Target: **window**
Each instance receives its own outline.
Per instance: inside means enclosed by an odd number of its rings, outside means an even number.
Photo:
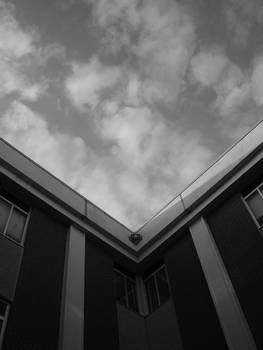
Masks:
[[[26,228],[28,213],[0,195],[0,232],[8,237],[18,243],[23,243],[24,233]]]
[[[149,311],[152,312],[156,309],[170,297],[170,293],[168,281],[167,274],[165,266],[162,266],[153,273],[148,276],[144,281],[147,295]]]
[[[138,306],[136,290],[136,283],[134,279],[117,270],[115,270],[115,274],[116,294],[118,303],[136,312],[138,312]]]
[[[256,221],[259,227],[263,226],[263,184],[261,184],[255,189],[251,192],[245,197],[245,200],[249,208],[251,213]]]
[[[3,341],[3,336],[6,324],[8,313],[9,305],[5,302],[2,300],[0,300],[0,346],[1,348],[2,339]]]

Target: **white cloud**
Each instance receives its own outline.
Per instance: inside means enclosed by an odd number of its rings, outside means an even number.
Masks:
[[[149,217],[168,201],[172,193],[174,194],[180,190],[196,177],[207,165],[211,159],[213,153],[201,142],[201,135],[196,131],[189,131],[176,124],[167,123],[162,116],[146,107],[138,106],[136,107],[125,107],[117,109],[105,108],[98,122],[101,136],[111,144],[109,150],[114,158],[118,160],[120,170],[117,176],[117,190],[128,208],[133,208],[131,216],[134,222],[142,222]]]
[[[22,103],[15,101],[0,119],[0,136],[38,163],[65,182],[106,210],[123,222],[130,223],[123,207],[123,203],[119,202],[112,189],[112,180],[107,167],[102,160],[97,158],[93,151],[87,146],[81,138],[58,132],[51,132],[44,117],[35,112]]]
[[[79,166],[85,154],[85,149],[84,142],[78,137],[72,137],[59,133],[51,133],[48,128],[47,122],[41,116],[34,112],[21,102],[14,102],[11,107],[0,120],[0,135],[13,145],[19,149],[48,170],[65,181],[71,181],[70,176],[74,171],[75,166]]]
[[[230,92],[224,96],[220,95],[217,98],[215,105],[223,116],[228,116],[231,114],[236,112],[238,108],[242,106],[246,102],[250,100],[251,96],[251,87],[249,83],[245,83],[240,86],[236,86],[232,88]]]
[[[235,64],[219,49],[209,49],[211,50],[202,51],[193,57],[191,64],[191,72],[192,76],[201,86],[213,89],[217,96],[215,106],[218,108],[221,115],[227,115],[234,111],[248,101],[251,96],[251,88],[248,75],[241,71],[241,69]]]
[[[36,99],[41,90],[41,86],[36,84],[32,84],[28,79],[25,74],[22,73],[22,65],[21,60],[34,52],[34,47],[35,37],[34,33],[22,30],[15,18],[15,13],[14,8],[11,4],[1,1],[0,4],[0,68],[1,72],[0,83],[0,97],[13,92],[17,92],[22,95],[24,99]]]
[[[110,67],[103,64],[94,56],[89,63],[72,63],[72,73],[67,79],[65,83],[68,95],[76,107],[80,109],[85,109],[87,106],[95,108],[100,101],[100,96],[101,92],[107,88],[111,87],[116,84],[120,76],[120,68],[116,67]]]
[[[209,51],[202,51],[193,57],[191,64],[191,77],[203,87],[207,87],[213,89],[217,96],[215,105],[223,116],[229,115],[233,112],[237,112],[239,107],[243,106],[247,103],[255,102],[256,106],[263,106],[263,59],[261,55],[254,60],[251,70],[243,71],[235,64],[221,51],[212,49]]]
[[[48,80],[39,74],[34,74],[41,65],[45,65],[53,57],[61,58],[64,52],[62,46],[54,44],[43,46],[40,45],[40,38],[37,32],[30,29],[23,28],[16,19],[15,7],[10,3],[0,0],[0,68],[1,72],[0,81],[0,97],[15,93],[18,99],[30,101],[35,101],[48,89]]]
[[[218,82],[221,77],[222,72],[225,70],[229,63],[228,59],[220,49],[215,48],[215,49],[200,52],[194,56],[191,62],[191,66],[194,78],[200,83],[204,86],[215,86]]]
[[[0,56],[0,69],[1,73],[0,80],[0,97],[7,95],[14,92],[18,93],[21,99],[24,100],[33,101],[37,100],[40,95],[44,93],[47,88],[47,84],[44,80],[40,83],[35,83],[30,81],[27,76],[20,72],[20,66],[18,63],[7,61]]]
[[[259,57],[255,60],[253,68],[252,76],[251,81],[252,79],[252,89],[253,97],[257,105],[262,106],[263,104],[263,57]]]
[[[192,18],[182,6],[173,1],[162,1],[148,0],[144,2],[130,1],[93,1],[95,16],[98,24],[105,30],[104,37],[108,45],[115,53],[120,49],[128,54],[120,55],[124,59],[119,66],[111,66],[101,63],[99,58],[94,57],[87,63],[73,63],[71,72],[65,82],[66,90],[73,104],[83,112],[91,106],[97,134],[106,145],[107,153],[104,160],[112,165],[104,170],[96,164],[98,175],[102,182],[102,187],[106,186],[105,190],[104,201],[110,198],[115,205],[116,217],[136,228],[157,211],[161,206],[199,174],[208,165],[213,153],[202,143],[200,132],[184,129],[179,123],[169,123],[157,110],[155,102],[168,103],[174,105],[185,83],[185,77],[191,56],[195,47],[195,33]],[[89,195],[91,181],[83,180],[82,190]],[[96,196],[96,201],[102,201],[100,190]]]
[[[8,57],[12,58],[14,57],[19,58],[32,52],[35,39],[35,36],[33,32],[26,32],[22,30],[15,18],[14,7],[13,5],[4,1],[0,1],[0,52]]]
[[[6,112],[0,119],[0,137],[2,137],[42,166],[74,188],[79,192],[98,205],[116,218],[130,226],[136,226],[138,223],[138,214],[133,223],[129,214],[128,205],[134,200],[128,200],[128,204],[122,199],[125,192],[123,185],[124,175],[111,171],[107,165],[110,160],[105,160],[98,158],[94,152],[87,146],[81,138],[72,136],[58,132],[51,132],[45,119],[40,115],[33,111],[21,102],[14,102]],[[116,188],[116,178],[120,180],[120,192]]]
[[[12,105],[0,119],[0,136],[5,139],[41,165],[64,181],[119,220],[131,227],[136,228],[152,215],[174,194],[191,180],[206,167],[211,158],[211,152],[202,144],[199,133],[186,131],[180,128],[170,127],[160,116],[151,114],[150,110],[138,108],[123,109],[117,114],[109,114],[99,121],[102,136],[109,145],[107,155],[99,156],[80,138],[50,130],[44,118],[20,102],[14,102]]]
[[[97,22],[105,31],[104,40],[114,52],[122,48],[137,66],[140,79],[143,81],[142,92],[146,101],[150,103],[157,101],[160,102],[174,102],[179,94],[184,82],[184,78],[189,61],[195,47],[195,32],[192,18],[186,11],[183,6],[172,0],[159,1],[155,0],[149,0],[142,2],[134,0],[134,1],[99,0],[97,1],[92,1],[94,9],[93,13]]]
[[[242,71],[240,67],[235,64],[224,54],[222,50],[212,49],[199,52],[192,60],[191,65],[191,80],[199,83],[202,87],[211,88],[215,93],[215,99],[212,103],[215,115],[219,117],[217,121],[222,134],[234,140],[243,136],[245,132],[248,132],[253,125],[262,118],[257,108],[263,105],[263,100],[262,90],[263,86],[263,61],[260,56],[255,60],[251,70]]]
[[[126,90],[126,94],[125,98],[127,105],[138,106],[142,101],[142,84],[139,78],[136,74],[131,74],[128,78],[127,88]]]

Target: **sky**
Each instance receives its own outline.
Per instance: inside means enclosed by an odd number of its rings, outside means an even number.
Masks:
[[[0,136],[122,223],[133,230],[137,229],[208,167],[218,156],[262,119],[263,105],[263,4],[261,0],[38,0],[0,0]]]

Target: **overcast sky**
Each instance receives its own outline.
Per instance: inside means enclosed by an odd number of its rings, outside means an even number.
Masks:
[[[0,136],[5,139],[131,229],[136,229],[180,191],[235,141],[247,132],[262,118],[263,104],[263,0],[74,0],[0,0]]]

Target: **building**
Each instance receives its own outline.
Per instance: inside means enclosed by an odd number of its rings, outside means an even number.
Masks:
[[[263,155],[263,121],[224,154],[221,158],[137,232],[132,232],[8,144],[0,139],[0,336],[2,350],[175,350],[209,349],[218,350],[240,350],[263,349]]]

